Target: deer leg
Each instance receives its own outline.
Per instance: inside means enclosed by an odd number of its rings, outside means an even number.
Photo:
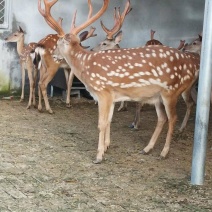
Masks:
[[[182,94],[182,96],[186,104],[187,109],[186,112],[186,113],[180,128],[179,131],[182,132],[185,128],[187,124],[187,122],[189,118],[193,104],[194,104],[193,100],[191,96],[191,89],[189,89],[185,91]]]
[[[25,80],[25,68],[23,63],[22,62],[21,67],[22,81],[22,90],[21,95],[20,102],[24,100],[24,94]]]
[[[38,69],[36,68],[34,68],[33,84],[33,105],[35,109],[36,107],[36,102],[35,95],[36,91],[35,93],[37,80],[38,73]]]
[[[70,107],[70,96],[71,88],[73,83],[74,75],[73,71],[70,70],[70,72],[67,85],[67,90],[66,103],[66,107]]]
[[[177,99],[176,99],[172,97],[171,98],[167,100],[168,99],[163,99],[164,104],[167,116],[168,116],[168,130],[165,144],[163,149],[160,155],[160,158],[163,159],[166,157],[169,151],[173,132],[175,124],[177,119],[176,108]]]
[[[46,109],[46,111],[47,111],[51,114],[53,114],[53,112],[51,108],[48,100],[47,91],[47,87],[49,83],[53,78],[54,76],[50,74],[47,72],[46,71],[43,77],[43,80],[39,83],[40,87],[43,97]]]
[[[127,111],[127,102],[123,101],[122,101],[118,109],[118,111]]]
[[[43,82],[43,77],[46,70],[43,65],[41,65],[40,70],[40,77],[38,85],[38,97],[39,95],[38,110],[40,112],[42,112],[42,97],[41,84],[42,80]]]
[[[110,143],[110,121],[111,121],[114,109],[114,104],[111,97],[110,99],[109,95],[108,98],[104,98],[107,96],[103,96],[105,97],[101,97],[98,99],[99,117],[98,127],[99,129],[99,140],[97,154],[96,161],[95,159],[94,163],[101,163],[104,153],[106,149]]]
[[[141,102],[136,102],[136,111],[133,123],[129,126],[131,128],[138,129],[138,128],[140,124],[140,115],[141,109],[143,105]]]
[[[147,146],[143,149],[141,153],[144,154],[146,154],[150,152],[154,147],[157,140],[163,128],[163,127],[167,120],[167,117],[162,102],[159,101],[155,103],[155,107],[158,119],[156,127],[154,132]]]
[[[197,94],[196,87],[196,83],[192,86],[191,91],[191,96],[193,100],[195,103],[196,105],[197,101]]]
[[[110,145],[110,127],[112,120],[114,109],[115,105],[114,102],[110,108],[109,117],[109,119],[108,124],[106,129],[105,138],[104,151],[106,152]]]
[[[32,101],[33,95],[34,84],[33,73],[33,67],[31,63],[29,62],[27,65],[28,76],[29,80],[30,88],[29,100],[28,102],[27,109],[30,109]]]
[[[38,107],[38,111],[41,112],[42,112],[42,93],[40,85],[40,81],[38,85],[38,94],[39,98]]]

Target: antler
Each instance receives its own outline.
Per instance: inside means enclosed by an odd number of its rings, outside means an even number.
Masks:
[[[44,18],[50,27],[56,31],[60,37],[62,37],[66,34],[65,33],[62,28],[59,20],[59,23],[56,21],[55,20],[52,16],[50,12],[51,8],[58,0],[54,0],[50,2],[47,1],[49,0],[43,0],[44,2],[45,9],[44,11],[41,7],[41,0],[38,0],[38,9],[41,14]]]
[[[177,49],[180,50],[184,47],[185,43],[185,40],[180,40],[180,43]]]
[[[156,31],[152,30],[151,31],[151,40],[155,39],[154,38],[154,35]]]
[[[58,23],[62,28],[62,24],[63,18],[59,17],[57,23],[58,21]]]
[[[104,26],[103,22],[101,20],[101,26],[106,33],[107,35],[107,39],[113,39],[113,37],[121,28],[123,24],[124,20],[126,16],[132,9],[130,6],[130,0],[128,0],[125,6],[125,10],[123,12],[121,16],[120,13],[120,8],[118,8],[118,12],[116,8],[114,10],[114,27],[110,30]]]
[[[72,34],[76,35],[81,31],[90,25],[94,22],[99,18],[101,17],[101,16],[106,10],[109,4],[110,0],[102,0],[104,1],[103,4],[102,8],[93,16],[92,17],[92,12],[93,8],[91,2],[91,0],[88,0],[89,12],[88,18],[86,22],[77,27],[76,28],[75,23],[77,11],[75,12],[73,17],[72,26],[70,32]]]

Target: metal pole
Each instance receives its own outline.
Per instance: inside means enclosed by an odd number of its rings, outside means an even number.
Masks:
[[[212,72],[212,13],[212,0],[206,0],[205,3],[204,21],[203,28],[203,36],[201,54],[200,70],[199,77],[198,94],[197,101],[196,120],[195,124],[194,143],[193,151],[192,166],[191,180],[191,184],[196,185],[201,185],[204,183],[205,165],[206,154],[207,142],[208,126],[210,106],[210,94],[211,90]]]

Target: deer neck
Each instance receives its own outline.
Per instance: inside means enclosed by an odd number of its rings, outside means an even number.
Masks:
[[[21,37],[19,41],[17,43],[17,51],[20,56],[23,52],[25,46],[24,45],[24,37],[25,36]]]
[[[82,48],[79,43],[74,43],[68,51],[62,54],[65,59],[73,71],[77,78],[83,82],[84,82],[83,75],[83,71],[85,70],[85,66],[89,65],[86,62],[88,58],[90,58],[93,53],[94,52],[91,52]]]

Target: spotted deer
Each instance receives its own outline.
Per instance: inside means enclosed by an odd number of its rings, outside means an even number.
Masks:
[[[116,7],[114,10],[114,25],[112,29],[108,29],[107,26],[106,28],[102,21],[100,22],[103,30],[106,34],[106,39],[98,44],[97,46],[92,49],[92,51],[100,51],[114,49],[119,49],[120,47],[119,45],[122,39],[122,33],[121,28],[125,19],[126,15],[130,13],[132,9],[130,6],[130,1],[128,0],[128,1],[122,14],[120,14],[120,8],[118,8],[118,11]],[[123,101],[122,101],[118,109],[118,111],[123,111],[127,110],[127,103]]]
[[[97,155],[94,163],[101,163],[104,154],[110,145],[110,127],[114,109],[115,102],[122,101],[141,101],[150,104],[154,104],[157,112],[158,120],[156,128],[148,145],[143,149],[142,153],[147,154],[152,150],[161,132],[164,125],[168,120],[168,130],[165,145],[160,155],[161,158],[165,158],[168,154],[175,124],[177,118],[176,109],[176,105],[179,95],[183,93],[183,97],[190,100],[190,90],[198,75],[200,59],[199,55],[190,53],[183,53],[174,48],[163,46],[147,46],[136,48],[129,48],[108,50],[97,52],[93,52],[83,49],[80,45],[80,41],[77,35],[84,29],[100,18],[107,9],[110,0],[103,0],[103,4],[100,10],[93,15],[89,15],[87,21],[77,27],[75,26],[76,12],[74,15],[70,32],[71,33],[65,34],[62,28],[57,23],[48,10],[43,9],[41,14],[44,15],[47,22],[58,34],[60,38],[57,43],[60,53],[70,66],[75,74],[85,85],[87,89],[94,98],[98,102],[99,116],[98,126],[99,130],[99,139]],[[91,14],[92,8],[91,0],[88,0],[89,14]],[[49,53],[43,49],[44,55]],[[46,6],[50,2],[44,1]],[[58,2],[55,0],[54,3]]]
[[[32,60],[30,56],[30,52],[36,47],[37,43],[30,43],[27,45],[24,44],[25,37],[23,29],[19,26],[19,29],[10,35],[6,38],[5,39],[6,42],[16,42],[17,44],[17,52],[18,52],[21,69],[22,79],[22,88],[20,101],[23,101],[24,99],[25,77],[25,72],[26,70],[28,75],[30,87],[29,99],[27,107],[28,110],[30,108],[33,103],[34,107],[36,106],[35,93],[35,87],[37,76],[37,70],[34,66]]]
[[[132,123],[129,127],[134,129],[138,129],[140,124],[140,115],[142,107],[145,104],[141,102],[137,102],[136,105],[136,110],[133,122]],[[187,124],[188,119],[190,115],[191,109],[193,105],[193,102],[191,101],[187,102],[186,103],[187,109],[185,117],[183,121],[179,130],[181,132],[183,131]],[[154,39],[155,30],[151,30],[151,38],[150,40],[146,42],[145,46],[156,45],[164,45],[158,40]],[[185,40],[180,40],[180,43],[178,47],[177,48],[178,50],[182,50],[185,44]],[[187,100],[185,99],[184,99],[185,101]]]
[[[40,62],[39,69],[40,73],[39,88],[39,97],[38,110],[42,112],[42,95],[44,100],[45,106],[47,111],[52,115],[53,111],[50,106],[48,99],[47,92],[47,87],[50,81],[52,80],[59,68],[63,68],[66,80],[67,89],[66,106],[70,108],[70,93],[74,77],[74,73],[72,72],[70,67],[67,63],[59,54],[57,48],[57,42],[59,38],[58,34],[50,34],[46,36],[46,37],[39,41],[37,47],[35,48],[35,52],[36,56],[34,57],[35,59],[39,56],[40,60],[35,60],[35,65],[36,63],[37,67]],[[94,34],[95,28],[92,27],[89,32],[85,31],[80,34],[80,38],[81,42],[91,37],[97,36]],[[43,49],[41,48],[46,48],[44,49],[50,53],[48,55],[47,53],[44,57],[40,57],[40,49]],[[58,21],[58,25],[60,26],[62,25],[62,21],[61,17]],[[53,2],[48,5],[50,9],[54,2]],[[41,4],[40,0],[38,3]]]
[[[189,44],[187,43],[186,43],[183,49],[184,52],[191,52],[196,53],[200,55],[201,55],[202,38],[202,36],[200,33],[198,36],[198,38],[197,38]],[[192,89],[192,90],[191,94],[193,99],[196,104],[197,101],[197,92],[195,87],[197,86],[193,86]],[[210,101],[212,105],[212,88],[211,90]]]

